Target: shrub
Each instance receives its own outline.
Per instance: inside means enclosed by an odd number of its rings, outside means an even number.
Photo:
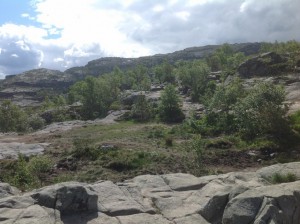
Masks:
[[[190,145],[190,149],[196,153],[196,163],[200,171],[204,169],[204,157],[205,145],[205,141],[200,137],[202,136],[196,136],[192,141]]]
[[[13,104],[12,102],[7,100],[2,103],[0,107],[0,131],[7,132],[12,131],[23,132],[27,130],[27,116],[25,112],[18,106]]]
[[[148,135],[148,138],[160,138],[164,137],[165,134],[164,131],[163,127],[159,126],[156,126],[152,128],[152,131],[151,129]]]
[[[297,180],[297,176],[295,174],[291,173],[284,174],[276,173],[272,175],[271,179],[271,183],[275,184],[284,183],[293,182]]]
[[[163,92],[161,96],[161,101],[158,109],[159,111],[159,115],[161,120],[165,122],[181,122],[184,118],[185,117],[180,107],[179,102],[179,98],[175,88],[173,85],[168,85]]]
[[[152,111],[151,106],[148,102],[145,96],[146,95],[139,95],[136,100],[131,110],[131,117],[135,120],[140,122],[144,122],[150,120],[152,117]]]
[[[44,119],[37,115],[33,115],[28,118],[28,122],[29,128],[31,128],[33,130],[37,130],[43,128],[45,125],[45,121]]]
[[[292,124],[292,128],[296,131],[300,133],[300,110],[294,113],[295,114],[290,115],[290,119]]]
[[[79,138],[80,139],[75,139],[73,142],[74,148],[72,152],[71,153],[73,157],[80,159],[90,159],[94,160],[98,158],[99,154],[98,150],[93,146],[91,144],[91,139],[87,139]]]
[[[46,156],[38,156],[31,158],[28,164],[28,168],[32,176],[37,177],[40,183],[40,185],[41,187],[43,183],[46,179],[47,175],[51,170],[53,166],[53,164],[50,158]]]
[[[166,147],[172,147],[173,145],[173,139],[169,136],[165,138],[165,143]]]
[[[269,135],[276,138],[276,139],[283,140],[286,136],[290,134],[290,129],[286,118],[285,117],[287,111],[283,104],[285,97],[285,93],[283,88],[269,83],[260,83],[253,88],[246,97],[240,100],[236,105],[234,109],[234,113],[236,118],[237,128],[244,138],[249,139],[253,139],[258,136]]]
[[[12,176],[8,177],[8,182],[20,189],[23,190],[29,189],[34,183],[34,177],[30,171],[25,157],[24,156],[20,154],[18,158],[18,160],[14,168],[15,168],[13,173]]]

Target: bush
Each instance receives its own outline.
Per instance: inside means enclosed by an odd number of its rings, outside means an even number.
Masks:
[[[23,155],[19,155],[17,163],[12,177],[9,177],[9,178],[8,182],[20,189],[23,190],[29,189],[34,183],[34,177],[30,171],[28,166],[27,163],[26,159]]]
[[[180,107],[179,102],[179,98],[175,88],[173,85],[168,85],[163,92],[161,96],[161,101],[158,109],[159,111],[159,115],[161,120],[165,122],[181,122],[185,117]]]
[[[37,115],[33,115],[28,118],[28,122],[29,128],[31,128],[33,130],[37,130],[43,128],[45,125],[45,121],[44,119]]]
[[[152,117],[152,111],[151,107],[146,98],[145,95],[139,95],[136,100],[132,107],[131,112],[131,117],[135,120],[140,122],[144,122],[150,120]]]
[[[269,135],[279,140],[284,140],[285,137],[291,133],[288,123],[286,118],[285,118],[287,110],[283,105],[285,98],[285,93],[283,88],[269,83],[262,83],[255,86],[254,87],[245,98],[242,99],[235,105],[234,112],[236,119],[238,131],[241,133],[244,138],[249,139],[253,139],[259,136]]]
[[[165,143],[166,147],[172,147],[173,145],[173,139],[169,136],[168,135],[165,139]]]
[[[274,184],[284,183],[293,182],[297,180],[297,176],[296,175],[292,173],[288,173],[284,175],[285,174],[276,173],[274,174],[273,174],[271,178],[271,182]]]
[[[28,164],[28,168],[31,174],[32,175],[39,180],[40,184],[41,187],[45,181],[47,177],[47,175],[51,170],[53,166],[53,164],[50,158],[46,156],[38,156],[31,158]]]
[[[75,139],[73,142],[74,148],[72,152],[71,151],[72,156],[78,159],[89,159],[94,160],[98,158],[99,154],[98,150],[93,146],[91,144],[91,139],[87,139],[79,138],[80,139]]]
[[[300,133],[300,110],[294,113],[295,114],[290,115],[291,125],[292,123],[292,128],[299,133]]]
[[[196,163],[200,171],[204,169],[204,160],[205,142],[201,137],[202,136],[196,136],[192,141],[190,145],[190,149],[196,153]]]
[[[2,103],[0,109],[0,131],[5,132],[15,131],[18,132],[23,132],[27,130],[27,116],[25,112],[18,106],[13,104],[12,102],[7,100]]]

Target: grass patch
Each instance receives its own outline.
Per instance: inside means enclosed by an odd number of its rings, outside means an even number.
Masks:
[[[270,181],[273,184],[277,184],[284,183],[293,182],[297,180],[297,176],[296,175],[292,173],[283,174],[277,173],[275,173],[271,176]]]

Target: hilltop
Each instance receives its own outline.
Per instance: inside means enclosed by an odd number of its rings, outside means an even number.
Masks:
[[[183,50],[167,54],[160,54],[151,56],[136,58],[120,58],[114,57],[102,58],[88,62],[86,66],[70,68],[63,72],[60,71],[43,68],[31,70],[20,74],[7,76],[4,80],[0,80],[0,100],[9,99],[21,106],[35,106],[40,104],[46,95],[65,93],[71,85],[78,81],[83,79],[88,76],[97,76],[112,72],[117,67],[123,70],[135,68],[138,65],[142,65],[148,68],[153,67],[162,63],[166,60],[172,64],[181,60],[186,61],[190,61],[207,57],[214,53],[222,45],[208,45],[210,46],[188,48]],[[241,52],[247,55],[258,54],[261,44],[262,43],[243,43],[241,44],[234,44],[230,45],[235,52]]]

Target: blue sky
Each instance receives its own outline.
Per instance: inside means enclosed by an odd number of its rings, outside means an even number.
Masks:
[[[300,0],[294,0],[148,0],[20,0],[0,0],[0,79],[9,74],[16,74],[28,70],[43,67],[53,69],[64,70],[71,67],[84,65],[89,61],[97,58],[110,56],[127,57],[134,57],[171,52],[189,47],[213,44],[266,41],[275,41],[300,40]]]

